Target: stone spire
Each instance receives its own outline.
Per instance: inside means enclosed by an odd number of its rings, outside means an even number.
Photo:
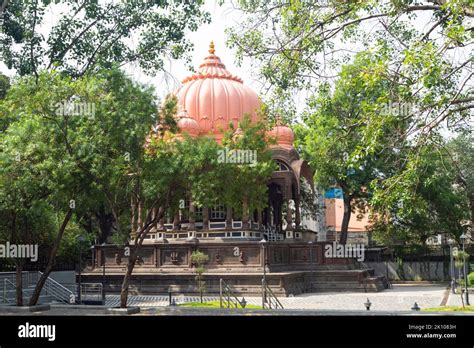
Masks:
[[[214,42],[211,40],[209,47],[209,52],[210,54],[214,54],[215,52]]]

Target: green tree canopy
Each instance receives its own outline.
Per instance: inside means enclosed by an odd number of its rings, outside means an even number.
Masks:
[[[80,76],[89,71],[96,71],[100,68],[110,68],[115,64],[137,63],[141,68],[150,73],[155,73],[162,70],[166,57],[181,58],[190,51],[191,45],[184,35],[188,32],[196,30],[200,24],[210,22],[209,14],[202,9],[203,1],[83,1],[62,0],[58,1],[44,0],[12,0],[2,2],[7,5],[2,9],[4,39],[1,48],[3,59],[8,68],[16,70],[19,75],[37,75],[43,69],[55,69],[73,76]],[[49,27],[48,18],[51,11],[57,14],[60,19]]]
[[[304,125],[296,125],[297,144],[310,164],[315,170],[315,180],[323,189],[338,185],[344,192],[344,215],[341,232],[341,244],[346,242],[349,220],[355,204],[363,211],[369,197],[370,185],[374,179],[386,177],[393,169],[398,152],[403,151],[404,145],[396,142],[396,133],[404,130],[405,124],[392,109],[380,114],[375,105],[393,98],[397,98],[398,89],[386,76],[387,67],[382,57],[375,55],[370,51],[358,55],[353,63],[343,67],[340,78],[336,82],[333,90],[328,84],[321,86],[319,93],[309,100],[307,109],[303,115]],[[370,146],[366,146],[367,131],[372,131],[378,132]],[[383,128],[379,128],[380,123],[384,124]]]

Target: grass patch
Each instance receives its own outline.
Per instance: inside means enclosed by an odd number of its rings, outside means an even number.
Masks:
[[[205,303],[197,302],[191,302],[179,304],[178,306],[185,307],[206,308],[215,308],[220,309],[220,301],[211,301],[207,302],[203,302]],[[245,308],[246,309],[262,309],[262,307],[257,305],[249,304],[247,304]],[[243,309],[239,307],[240,308],[230,307],[233,309]]]
[[[422,309],[422,311],[435,312],[474,312],[474,306],[465,306],[465,308],[464,308],[461,306],[445,306],[441,307],[437,307],[433,308]]]

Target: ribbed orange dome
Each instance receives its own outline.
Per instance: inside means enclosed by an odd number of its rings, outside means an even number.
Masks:
[[[177,125],[179,129],[181,134],[187,133],[188,134],[192,137],[197,137],[200,133],[200,129],[199,125],[195,119],[191,118],[190,118],[186,110],[187,109],[182,108],[180,112],[179,112],[177,116],[178,118]]]
[[[266,133],[269,137],[275,138],[277,143],[276,145],[272,145],[271,147],[281,147],[287,149],[293,149],[294,133],[292,129],[284,124],[280,117],[278,117],[275,126],[271,130]]]
[[[197,122],[200,128],[201,135],[211,133],[215,135],[216,140],[220,141],[223,137],[222,130],[227,130],[231,121],[236,128],[238,122],[242,120],[245,114],[249,114],[253,122],[257,122],[257,111],[260,105],[260,101],[256,93],[248,87],[244,85],[240,78],[231,74],[225,67],[218,56],[214,55],[214,44],[211,42],[209,54],[199,68],[198,72],[186,78],[182,81],[183,85],[177,92],[177,96],[180,104],[182,104],[187,111],[189,116]]]

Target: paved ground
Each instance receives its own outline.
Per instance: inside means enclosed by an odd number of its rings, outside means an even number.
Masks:
[[[474,315],[474,313],[448,313],[414,312],[410,309],[416,301],[421,308],[439,307],[444,303],[448,305],[461,305],[460,295],[451,293],[446,285],[398,284],[387,290],[377,293],[360,293],[356,292],[340,293],[317,293],[279,298],[285,309],[280,311],[247,310],[243,311],[230,310],[222,311],[211,309],[180,307],[168,307],[168,296],[129,296],[129,307],[141,306],[141,315],[287,315],[409,315]],[[17,315],[31,315],[35,316],[48,315],[105,315],[104,306],[84,306],[53,305],[50,310],[32,313],[25,312]],[[119,295],[107,295],[106,306],[111,307],[119,306]],[[174,300],[178,303],[200,301],[198,296],[177,296]],[[261,297],[250,297],[245,300],[252,304],[261,305]],[[368,297],[372,304],[371,310],[367,311],[364,304]],[[218,297],[204,297],[204,301],[218,300]],[[9,315],[1,311],[0,315]],[[474,303],[474,293],[471,299]]]
[[[372,304],[371,311],[387,311],[392,312],[409,311],[416,301],[421,308],[437,307],[440,306],[446,293],[446,286],[440,285],[419,286],[394,285],[393,289],[389,289],[376,293],[362,293],[358,292],[338,293],[328,293],[306,294],[288,297],[279,299],[285,309],[339,310],[365,310],[365,303],[368,297]],[[139,306],[145,308],[168,306],[168,296],[129,296],[129,306]],[[199,297],[183,296],[176,296],[174,300],[178,303],[199,301]],[[108,295],[106,305],[110,307],[118,306],[119,302],[119,295]],[[261,297],[245,297],[246,301],[251,304],[261,305]],[[218,300],[218,297],[205,297],[204,301]]]
[[[458,292],[458,294],[453,294],[450,290],[450,294],[446,304],[448,306],[462,306],[462,303],[461,296]],[[474,305],[474,292],[473,294],[470,290],[469,295],[469,299],[470,305]]]

